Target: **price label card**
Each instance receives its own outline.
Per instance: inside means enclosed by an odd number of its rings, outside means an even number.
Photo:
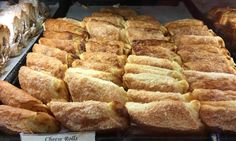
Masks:
[[[22,133],[20,134],[21,140],[22,141],[95,141],[95,132],[70,132],[68,133],[49,134],[26,134]]]

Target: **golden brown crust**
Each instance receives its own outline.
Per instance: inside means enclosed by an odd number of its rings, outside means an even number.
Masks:
[[[223,47],[219,47],[211,45],[204,44],[200,44],[198,45],[184,45],[178,46],[177,50],[178,48],[178,52],[179,51],[183,50],[193,52],[205,51],[211,53],[221,54],[226,56],[230,56],[230,55],[229,51],[225,48]]]
[[[167,59],[159,58],[151,57],[147,56],[143,56],[129,55],[129,57],[127,59],[127,63],[130,63],[144,65],[148,65],[150,66],[164,68],[178,71],[182,71],[182,69],[180,65],[174,61],[171,61]]]
[[[142,90],[129,89],[127,93],[130,99],[130,101],[142,103],[147,103],[157,101],[163,101],[167,100],[180,101],[187,102],[188,100],[185,96],[185,95],[179,93],[167,92],[160,92],[158,91],[154,92]]]
[[[72,33],[65,31],[66,32],[51,31],[44,31],[43,36],[43,37],[51,39],[55,39],[68,40],[78,40],[82,41],[87,39],[88,38],[88,34],[80,35]]]
[[[213,36],[215,35],[213,31],[208,29],[208,27],[204,25],[205,26],[186,26],[173,29],[170,29],[169,32],[172,36],[175,35],[191,35],[206,36]]]
[[[57,48],[52,47],[39,44],[34,44],[33,49],[32,47],[32,51],[36,53],[40,53],[51,57],[54,57],[61,61],[64,64],[68,64],[66,65],[71,66],[72,63],[74,59],[71,54],[66,52],[66,51],[61,50]]]
[[[54,39],[50,39],[42,37],[39,40],[39,44],[45,45],[48,46],[53,47],[66,51],[66,52],[78,55],[84,51],[84,47],[82,46],[84,46],[82,42],[75,40],[76,41],[70,40],[64,40]]]
[[[194,99],[201,101],[227,101],[236,100],[236,91],[229,90],[221,91],[223,90],[213,89],[194,89],[192,93],[190,95],[191,98]]]
[[[79,102],[87,100],[91,100],[100,101],[106,102],[117,101],[123,104],[127,101],[128,101],[128,98],[126,92],[123,87],[119,87],[119,86],[111,82],[88,76],[81,74],[74,75],[67,72],[66,72],[64,80],[65,80],[68,86],[72,99],[75,103],[77,101]]]
[[[122,38],[121,28],[114,25],[108,22],[95,20],[93,19],[94,20],[87,21],[86,24],[86,28],[88,32],[92,38],[98,37],[102,38],[106,38],[112,40],[122,40],[123,36]]]
[[[85,52],[80,55],[80,58],[82,61],[102,63],[108,64],[116,67],[123,67],[125,64],[126,60],[126,56],[124,55],[117,55],[112,53],[98,52]]]
[[[120,78],[124,74],[124,70],[123,68],[119,68],[112,65],[101,63],[95,62],[91,62],[84,60],[83,61],[78,59],[76,60],[72,63],[72,67],[80,67],[84,68],[97,70],[101,71],[108,72]]]
[[[124,7],[118,7],[120,8],[112,7],[108,7],[100,9],[101,12],[107,12],[117,14],[124,17],[126,20],[126,17],[135,16],[137,15],[136,11],[132,9]]]
[[[142,21],[156,21],[158,20],[154,17],[149,15],[137,15],[133,16],[127,17],[127,20],[131,20]]]
[[[103,38],[92,38],[88,40],[88,43],[87,41],[85,45],[86,49],[86,52],[105,52],[114,53],[118,55],[123,55],[123,54],[127,55],[130,51],[130,47],[131,48],[128,44],[126,44],[121,41],[108,40]]]
[[[49,113],[49,111],[46,105],[45,105],[39,100],[35,98],[26,92],[16,87],[5,81],[0,80],[0,100],[3,104],[16,107],[30,110],[38,112],[44,112]]]
[[[186,80],[178,80],[168,76],[164,76],[162,75],[145,73],[135,74],[128,73],[123,76],[123,81],[125,86],[126,86],[130,89],[137,89],[150,91],[154,91],[171,92],[175,92],[184,93],[186,92],[188,88],[188,82],[187,84]]]
[[[154,57],[168,59],[172,61],[174,61],[178,63],[178,64],[182,64],[182,62],[180,56],[175,53],[176,52],[170,51],[170,50],[160,46],[133,46],[132,49],[132,54],[137,55],[142,55]]]
[[[33,96],[39,99],[44,103],[47,103],[53,100],[62,101],[67,101],[69,100],[69,96],[67,88],[63,80],[59,79],[48,74],[44,72],[41,72],[35,71],[27,67],[23,66],[22,66],[19,71],[18,78],[19,76],[19,81],[21,88]]]
[[[225,47],[225,44],[222,38],[218,36],[204,36],[188,35],[178,35],[180,36],[175,36],[175,39],[174,39],[177,46],[188,45],[196,45],[203,44],[212,45],[218,47]]]
[[[96,78],[98,78],[104,80],[110,81],[120,86],[122,86],[122,80],[112,74],[108,72],[101,71],[90,69],[89,69],[78,67],[74,68],[70,68],[65,72],[69,75],[78,75],[76,74],[90,76]]]
[[[186,70],[185,69],[184,74],[189,84],[189,90],[191,91],[194,89],[202,88],[205,89],[212,89],[227,90],[231,90],[235,91],[236,89],[235,84],[236,86],[236,75],[232,74],[224,73],[206,72],[195,71],[191,70]]]
[[[152,47],[156,46],[156,47],[160,46],[164,48],[168,49],[172,51],[176,51],[177,47],[174,43],[167,41],[152,39],[148,40],[134,40],[132,43],[132,47],[139,46],[146,46],[144,47],[149,46],[154,46]]]
[[[202,21],[195,19],[182,19],[180,20],[171,21],[171,22],[165,24],[165,27],[169,30],[170,30],[183,27],[188,26],[204,26],[204,23]]]
[[[155,101],[157,102],[146,103],[144,104],[132,102],[128,102],[126,103],[126,107],[130,116],[132,121],[141,126],[146,126],[153,127],[157,129],[168,129],[178,131],[199,131],[202,127],[203,126],[199,118],[198,113],[200,107],[200,103],[197,101],[193,101],[189,103],[185,103],[180,101]]]
[[[130,27],[125,29],[126,38],[127,38],[129,43],[132,44],[133,41],[138,40],[161,40],[168,41],[169,39],[169,38],[164,36],[162,32],[159,30],[154,29],[142,28],[136,28]]]
[[[39,53],[28,53],[27,56],[26,63],[27,67],[29,67],[35,70],[41,71],[45,71],[49,72],[54,76],[63,79],[65,71],[67,70],[67,65],[63,64],[61,61],[56,58],[47,56]]]
[[[202,121],[208,126],[212,128],[219,128],[224,131],[229,131],[236,132],[236,123],[235,119],[236,109],[236,102],[234,101],[214,101],[216,102],[210,101],[212,102],[201,102],[200,115]]]
[[[180,80],[185,79],[182,73],[178,72],[179,71],[172,70],[156,67],[145,65],[134,64],[130,63],[126,63],[125,68],[124,66],[125,72],[126,73],[132,73],[136,74],[143,73],[148,73],[161,75],[165,76],[169,76],[174,78],[178,80]]]
[[[236,74],[236,72],[235,67],[230,64],[224,60],[216,57],[217,58],[208,58],[200,60],[183,63],[183,68],[187,70],[193,70],[207,72],[220,72],[225,73]]]
[[[159,30],[161,26],[160,22],[156,21],[147,21],[149,22],[145,21],[133,20],[127,20],[125,24],[125,28],[146,28]]]
[[[44,24],[44,27],[46,31],[51,31],[66,32],[70,32],[75,34],[82,35],[85,33],[85,30],[81,27],[72,23],[69,21],[61,19],[47,19]]]
[[[108,22],[114,25],[122,27],[125,21],[124,21],[123,17],[114,15],[108,15],[104,16],[89,16],[84,18],[83,20],[85,23],[92,20],[103,21]]]
[[[0,111],[1,117],[0,122],[0,126],[2,130],[2,131],[15,134],[18,133],[27,133],[31,134],[34,133],[55,133],[59,131],[60,130],[59,123],[51,116],[46,113],[40,112],[35,112],[23,109],[4,105],[0,105]]]
[[[103,130],[120,129],[124,129],[128,127],[129,125],[129,121],[127,117],[127,112],[125,108],[117,103],[113,102],[108,103],[104,102],[92,101],[86,101],[82,102],[50,102],[48,105],[58,121],[59,120],[61,124],[67,128],[72,131],[98,131]]]

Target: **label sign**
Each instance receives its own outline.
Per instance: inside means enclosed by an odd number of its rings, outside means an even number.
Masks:
[[[68,133],[49,134],[26,134],[22,133],[20,134],[21,140],[22,141],[95,141],[95,132],[70,132]]]

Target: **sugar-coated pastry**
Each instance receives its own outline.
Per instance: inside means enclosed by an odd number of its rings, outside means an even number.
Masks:
[[[192,101],[188,103],[187,102],[177,101],[157,101],[155,102],[145,103],[127,102],[125,106],[126,107],[131,118],[131,121],[135,122],[138,126],[141,126],[153,128],[160,132],[163,130],[166,131],[173,131],[191,132],[195,132],[200,131],[203,126],[199,117],[200,102],[196,101]]]
[[[24,109],[18,108],[13,107],[4,105],[0,105],[0,114],[1,116],[0,121],[1,131],[5,132],[6,133],[13,134],[26,133],[30,134],[37,133],[54,133],[59,132],[60,128],[58,121],[52,116],[46,113],[42,112],[36,112]]]
[[[62,80],[52,76],[49,74],[45,72],[42,72],[36,71],[24,66],[22,66],[19,71],[18,78],[19,76],[19,81],[21,88],[33,96],[37,98],[43,102],[43,103],[47,103],[53,100],[62,101],[68,101],[69,99],[69,95],[65,82]]]
[[[48,105],[50,108],[56,119],[60,121],[63,126],[72,131],[95,131],[116,129],[120,130],[125,129],[129,126],[129,121],[127,112],[125,108],[120,104],[116,102],[108,102],[110,103],[95,101],[85,101],[83,102],[50,102]]]

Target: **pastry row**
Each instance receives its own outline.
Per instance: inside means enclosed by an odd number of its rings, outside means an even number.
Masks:
[[[1,102],[6,105],[0,105],[1,120],[0,124],[4,132],[11,133],[17,133],[21,132],[28,133],[49,133],[58,132],[60,129],[60,124],[62,125],[71,131],[89,131],[94,130],[98,131],[103,130],[122,130],[127,129],[130,125],[130,121],[142,127],[160,132],[173,131],[194,133],[192,132],[204,132],[207,126],[211,129],[219,128],[225,131],[236,131],[234,118],[235,114],[235,91],[226,91],[206,89],[197,89],[190,93],[185,94],[165,92],[155,92],[140,90],[128,90],[127,94],[131,100],[124,105],[118,102],[104,102],[94,101],[72,102],[52,101],[46,105],[26,92],[6,82],[2,81],[0,83],[0,89],[1,93],[0,98]]]

